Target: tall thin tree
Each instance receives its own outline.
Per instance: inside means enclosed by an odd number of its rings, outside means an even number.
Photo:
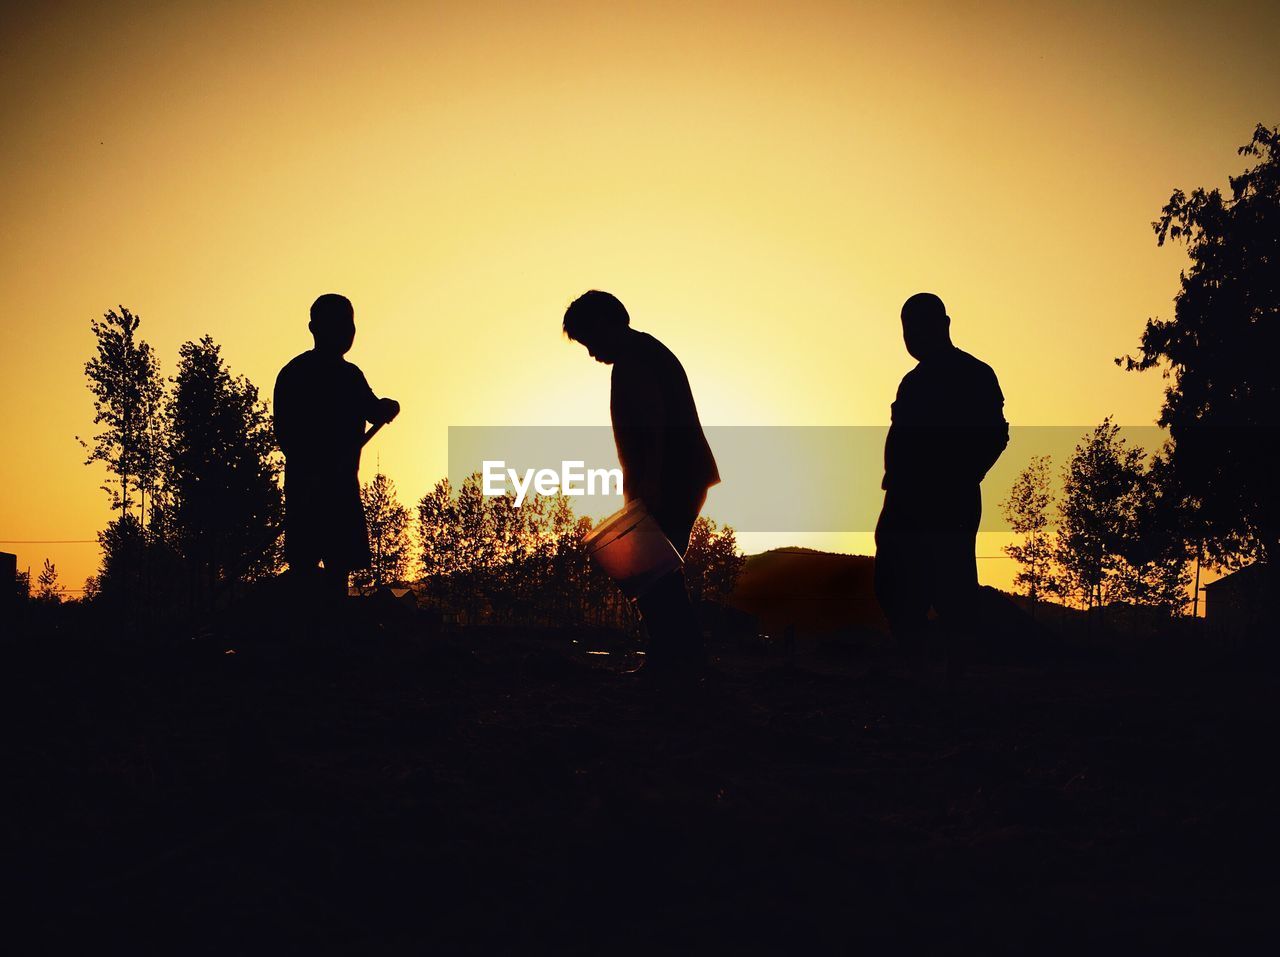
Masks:
[[[395,483],[379,471],[371,481],[361,486],[361,498],[370,540],[371,563],[369,568],[353,572],[353,581],[358,586],[380,586],[390,582],[403,581],[408,572],[412,559],[412,544],[410,538],[411,513],[398,499]]]
[[[1033,616],[1040,597],[1051,583],[1053,560],[1053,548],[1048,532],[1050,524],[1050,507],[1053,501],[1051,477],[1052,460],[1049,455],[1034,457],[1020,474],[1001,505],[1011,531],[1022,537],[1022,541],[1005,546],[1005,552],[1021,566],[1013,579],[1016,585],[1024,586],[1031,601]]]
[[[102,461],[115,476],[115,488],[103,486],[122,519],[128,515],[133,504],[131,489],[139,493],[144,524],[147,491],[154,487],[159,468],[159,450],[162,439],[162,427],[159,421],[164,388],[157,360],[150,346],[137,335],[141,319],[122,305],[90,324],[96,340],[97,355],[86,363],[85,370],[95,409],[94,425],[103,429],[89,441],[76,437],[88,452],[86,464]]]

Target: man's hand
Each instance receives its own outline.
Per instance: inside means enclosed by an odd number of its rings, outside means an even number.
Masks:
[[[389,398],[381,398],[378,404],[380,423],[385,424],[389,423],[397,417],[400,411],[400,406],[397,401]]]

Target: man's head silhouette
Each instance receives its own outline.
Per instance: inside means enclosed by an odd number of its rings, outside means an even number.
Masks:
[[[319,296],[311,306],[309,328],[314,337],[316,350],[341,356],[349,351],[353,343],[355,334],[354,311],[351,301],[342,295],[331,293]]]
[[[901,311],[904,343],[911,357],[922,360],[951,348],[949,329],[950,320],[942,300],[932,293],[919,293],[910,297],[904,304]]]
[[[563,329],[567,337],[584,345],[592,357],[603,363],[610,364],[616,360],[624,344],[629,327],[629,315],[625,307],[615,296],[603,291],[590,290],[572,302],[564,314]]]

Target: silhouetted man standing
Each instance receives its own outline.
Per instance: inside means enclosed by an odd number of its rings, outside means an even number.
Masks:
[[[639,498],[681,555],[687,550],[691,531],[705,501],[708,489],[720,480],[715,461],[703,432],[686,374],[678,359],[658,339],[630,327],[629,314],[621,302],[611,294],[592,290],[575,300],[564,313],[563,330],[570,339],[582,343],[595,360],[612,366],[610,408],[616,447],[623,474],[623,493],[627,502]],[[681,570],[664,578],[637,601],[649,638],[645,669],[666,673],[697,673],[706,666],[704,645]]]
[[[285,557],[292,571],[315,584],[330,602],[345,597],[349,573],[370,563],[366,523],[360,497],[358,470],[366,422],[385,425],[400,413],[397,401],[375,397],[360,369],[344,359],[356,336],[352,303],[344,296],[326,293],[311,305],[309,328],[314,338],[314,348],[294,358],[279,373],[274,390],[274,421],[277,438],[285,457]]]
[[[934,294],[920,293],[907,300],[901,313],[905,346],[919,364],[903,378],[892,406],[891,425],[885,445],[884,504],[876,529],[875,588],[896,640],[909,652],[921,651],[931,607],[954,642],[975,626],[978,588],[975,547],[981,512],[980,482],[1008,444],[1008,425],[1003,416],[1003,396],[992,368],[951,344],[950,320],[942,301]]]

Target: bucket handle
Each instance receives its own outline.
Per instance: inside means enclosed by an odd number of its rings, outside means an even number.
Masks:
[[[620,532],[611,539],[597,544],[588,551],[588,555],[620,540],[637,529],[639,525],[643,523],[644,518],[643,516],[630,526]]]

